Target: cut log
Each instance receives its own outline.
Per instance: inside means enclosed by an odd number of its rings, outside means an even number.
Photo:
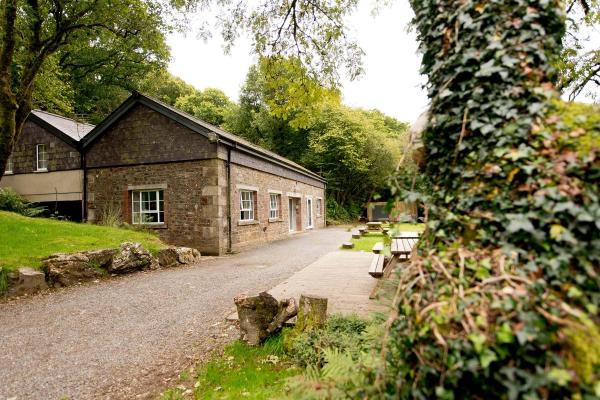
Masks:
[[[267,332],[270,334],[276,332],[282,328],[284,323],[297,315],[298,309],[296,302],[294,298],[290,298],[279,302],[278,312],[267,328]]]
[[[254,346],[258,345],[271,334],[275,332],[282,327],[284,322],[296,315],[297,311],[296,303],[294,299],[289,299],[279,302],[272,296],[266,292],[262,292],[257,296],[239,295],[234,298],[238,314],[239,322],[243,340],[250,345]]]
[[[360,239],[361,237],[361,233],[357,231],[352,231],[352,238],[355,239]]]
[[[324,327],[327,317],[327,307],[328,299],[322,297],[305,295],[301,295],[299,305],[295,332],[301,332]]]
[[[342,244],[342,248],[346,249],[350,249],[354,248],[354,243],[350,242],[345,242]]]

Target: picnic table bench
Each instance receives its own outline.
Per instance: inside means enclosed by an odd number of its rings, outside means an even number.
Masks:
[[[373,253],[378,254],[382,253],[384,249],[384,243],[382,242],[377,242],[373,247],[372,249]]]
[[[370,267],[368,273],[373,277],[378,278],[382,276],[383,276],[384,270],[385,258],[384,254],[374,254],[373,258],[372,259]]]

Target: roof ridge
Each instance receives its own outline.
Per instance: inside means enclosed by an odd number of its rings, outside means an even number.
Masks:
[[[46,114],[52,116],[71,121],[77,124],[87,125],[90,126],[95,127],[95,125],[83,121],[79,121],[73,118],[67,117],[62,115],[39,109],[33,109],[32,112],[38,112]]]

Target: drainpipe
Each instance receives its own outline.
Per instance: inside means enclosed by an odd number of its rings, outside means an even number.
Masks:
[[[81,149],[81,165],[83,173],[83,190],[82,213],[82,223],[88,222],[87,221],[87,179],[86,162],[85,155],[83,149]]]
[[[227,213],[228,235],[228,243],[227,252],[232,254],[232,229],[231,206],[231,148],[227,145],[227,161],[226,165],[227,175]]]

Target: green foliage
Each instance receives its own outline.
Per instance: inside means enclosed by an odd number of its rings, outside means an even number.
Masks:
[[[349,355],[356,360],[361,353],[369,349],[373,348],[373,331],[379,327],[377,323],[365,320],[355,315],[347,316],[337,315],[333,315],[328,318],[326,325],[323,329],[315,329],[304,332],[294,337],[290,353],[296,363],[303,367],[312,366],[320,369],[326,364],[325,355],[325,351],[329,349],[334,349]]]
[[[304,333],[294,339],[293,346],[293,355],[296,362],[305,367],[304,374],[288,380],[290,392],[287,398],[296,399],[325,399],[364,398],[365,393],[363,388],[368,387],[372,375],[368,372],[375,369],[380,364],[380,360],[375,356],[375,352],[378,348],[384,329],[382,321],[376,319],[368,321],[353,315],[348,316],[334,315],[328,319],[325,328]]]
[[[0,188],[0,210],[5,211],[14,212],[29,217],[35,217],[45,212],[47,208],[36,206],[26,199],[9,188]]]
[[[188,96],[192,96],[198,92],[197,89],[180,78],[173,75],[165,70],[159,70],[150,74],[139,84],[138,89],[139,91],[154,97],[174,107],[178,100],[179,99]]]
[[[295,59],[269,58],[250,68],[240,95],[239,104],[226,115],[223,127],[251,141],[299,163],[324,176],[328,181],[328,221],[352,221],[360,215],[364,202],[378,192],[384,190],[388,177],[395,169],[401,155],[401,147],[405,145],[407,125],[376,110],[354,109],[341,105],[337,91],[321,87]]]
[[[584,354],[581,338],[597,341],[600,278],[597,267],[600,263],[600,215],[598,147],[598,117],[592,108],[558,103],[551,83],[556,79],[556,62],[564,29],[564,13],[559,2],[499,1],[465,1],[458,7],[451,1],[411,0],[416,16],[414,21],[423,54],[422,71],[429,77],[430,119],[424,134],[424,185],[432,190],[423,194],[414,182],[395,180],[398,199],[423,201],[429,211],[428,229],[420,243],[420,253],[400,274],[397,314],[393,314],[387,340],[383,343],[386,368],[373,370],[377,377],[367,391],[371,397],[416,398],[594,398],[600,396],[600,361],[595,352]]]
[[[88,224],[60,221],[54,219],[25,217],[11,212],[0,211],[0,265],[9,270],[24,266],[39,267],[41,259],[55,253],[70,253],[80,251],[107,248],[116,248],[122,243],[127,241],[140,243],[153,254],[165,246],[154,233],[150,232]]]
[[[566,4],[568,13],[566,21],[568,34],[563,37],[561,57],[556,63],[560,73],[557,85],[559,90],[573,100],[582,94],[596,101],[600,100],[597,93],[600,86],[600,49],[597,44],[592,42],[593,34],[589,34],[600,27],[600,3],[596,0],[568,0]]]
[[[285,394],[286,386],[286,378],[300,373],[299,369],[293,367],[283,350],[281,334],[269,338],[260,347],[253,347],[237,341],[227,346],[222,355],[214,358],[200,369],[195,380],[193,397],[197,399],[266,399],[279,398]],[[184,390],[177,388],[168,389],[161,397],[162,400],[172,400],[189,398],[183,394]]]
[[[327,208],[326,206],[327,220],[328,224],[340,224],[352,222],[356,221],[359,217],[362,211],[362,206],[354,204],[343,207],[338,204],[334,198],[328,196],[326,200]]]
[[[180,97],[175,101],[175,106],[180,109],[203,120],[216,126],[220,126],[225,122],[225,117],[233,105],[229,98],[219,89],[208,88],[202,91],[196,91],[192,94]]]

